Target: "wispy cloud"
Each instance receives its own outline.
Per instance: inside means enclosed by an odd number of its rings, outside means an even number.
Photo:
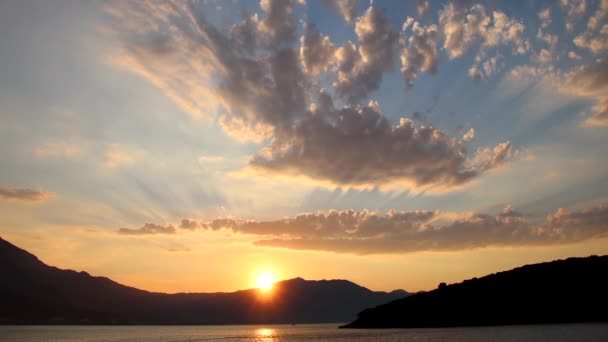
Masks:
[[[36,148],[35,153],[36,156],[44,158],[71,158],[79,156],[83,153],[83,146],[73,142],[64,142],[59,141],[55,142],[48,142]]]
[[[105,161],[104,162],[104,166],[108,168],[115,168],[126,165],[130,165],[135,162],[135,158],[127,151],[118,144],[111,144],[107,149],[104,154]]]
[[[212,155],[204,155],[199,157],[199,161],[201,164],[214,163],[219,163],[224,161],[226,159],[222,156],[218,156],[216,155],[210,156]]]
[[[4,187],[0,187],[0,199],[4,200],[17,201],[27,203],[38,203],[43,202],[55,196],[55,194],[43,190],[37,189],[22,188]]]
[[[145,225],[141,227],[136,229],[124,228],[120,228],[117,232],[124,235],[146,235],[167,234],[176,234],[176,229],[171,225],[167,226],[163,226],[150,223],[146,223]]]

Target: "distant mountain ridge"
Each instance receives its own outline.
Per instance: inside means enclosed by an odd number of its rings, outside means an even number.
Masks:
[[[291,323],[337,323],[350,321],[363,309],[391,301],[408,295],[407,291],[397,290],[389,293],[372,291],[346,280],[330,280],[312,281],[296,278],[275,283],[270,297],[262,294],[256,288],[229,293],[190,293],[168,294],[150,292],[122,285],[107,278],[91,276],[87,273],[61,269],[45,265],[35,256],[0,238],[0,324],[268,324]]]
[[[545,263],[529,265],[451,285],[441,284],[437,290],[416,294],[361,312],[356,320],[343,328],[409,328],[465,326],[596,322],[608,322],[608,256],[591,256],[586,258],[572,258]]]

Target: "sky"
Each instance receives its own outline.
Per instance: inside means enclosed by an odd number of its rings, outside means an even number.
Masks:
[[[269,271],[278,279],[347,279],[374,290],[430,290],[442,282],[452,283],[529,263],[608,252],[608,0],[512,1],[384,1],[344,0],[178,1],[8,1],[0,4],[0,236],[29,251],[50,265],[85,271],[143,289],[175,293],[229,291],[253,287],[258,274]]]

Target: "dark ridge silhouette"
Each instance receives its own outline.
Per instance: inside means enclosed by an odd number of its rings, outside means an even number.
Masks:
[[[38,258],[0,238],[0,324],[248,324],[337,323],[350,321],[356,317],[356,313],[367,307],[375,306],[408,295],[406,291],[375,292],[345,280],[308,281],[301,278],[297,278],[276,283],[270,294],[265,294],[256,289],[243,290],[231,293],[191,293],[169,294],[149,292],[122,285],[104,277],[95,277],[83,272],[63,270],[45,265]]]
[[[489,275],[478,279],[474,278],[457,284],[448,285],[441,283],[438,289],[428,292],[415,294],[380,306],[362,311],[354,322],[342,327],[347,328],[407,328],[530,324],[599,322],[608,321],[608,256],[592,256],[585,258],[572,258],[550,262],[523,266],[512,270]]]

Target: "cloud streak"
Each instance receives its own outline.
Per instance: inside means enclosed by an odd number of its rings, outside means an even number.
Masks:
[[[176,234],[176,229],[172,225],[166,226],[158,225],[150,223],[146,223],[145,225],[141,227],[136,229],[124,228],[120,228],[117,232],[118,234],[127,235],[146,235],[169,234]]]
[[[37,189],[22,188],[6,187],[0,187],[0,200],[15,201],[27,203],[41,203],[55,196],[54,194],[43,190]]]
[[[217,219],[202,224],[202,229],[213,230],[227,229],[237,233],[266,237],[255,241],[254,246],[360,254],[406,253],[422,251],[446,251],[501,246],[535,246],[571,243],[608,236],[608,206],[603,205],[582,210],[569,212],[563,209],[547,215],[545,219],[536,219],[516,211],[510,206],[505,207],[501,212],[493,215],[478,213],[454,213],[435,211],[390,211],[384,214],[366,211],[331,211],[301,214],[294,217],[271,221],[240,220],[232,219]]]

